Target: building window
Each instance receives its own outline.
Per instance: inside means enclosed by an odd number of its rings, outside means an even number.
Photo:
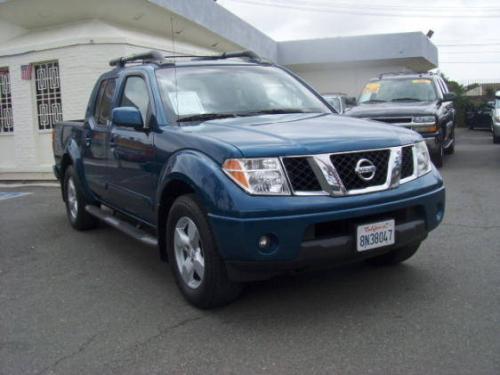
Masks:
[[[12,106],[11,89],[9,72],[8,68],[0,68],[0,133],[9,133],[13,132],[13,121]]]
[[[59,66],[57,60],[49,62],[34,64],[36,98],[38,122],[39,130],[44,130],[53,128],[56,122],[62,121],[62,108],[60,82],[59,71]]]

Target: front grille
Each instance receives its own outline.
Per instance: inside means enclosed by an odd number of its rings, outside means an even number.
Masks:
[[[329,194],[337,196],[341,195],[360,194],[376,191],[380,191],[388,188],[389,174],[389,164],[392,153],[401,152],[401,167],[400,176],[404,183],[415,178],[415,170],[413,153],[414,145],[407,145],[400,148],[352,152],[314,156],[283,157],[282,162],[292,189],[294,193],[307,194]],[[344,188],[336,190],[336,186],[331,181],[332,174],[334,179],[338,178],[342,184]]]
[[[393,124],[396,123],[410,123],[412,122],[412,118],[410,117],[391,117],[389,118],[373,118],[371,119],[376,121]]]
[[[414,172],[413,157],[413,146],[406,146],[402,148],[402,158],[401,179],[403,179],[412,176]]]
[[[390,154],[390,150],[378,150],[376,151],[370,151],[350,153],[340,154],[334,154],[330,156],[331,160],[339,175],[344,185],[347,190],[362,189],[374,186],[383,185],[387,179],[388,163]],[[355,171],[356,165],[360,159],[367,159],[372,162],[376,169],[374,177],[369,181],[364,181]]]
[[[321,187],[306,157],[293,157],[291,158],[283,158],[283,163],[288,174],[288,176],[294,191],[322,191]]]

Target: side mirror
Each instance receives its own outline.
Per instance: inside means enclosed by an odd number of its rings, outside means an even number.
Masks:
[[[443,101],[454,101],[457,97],[455,93],[453,92],[448,92],[443,95]]]
[[[357,101],[355,97],[346,97],[345,100],[346,105],[351,106],[355,106],[357,105]]]
[[[117,107],[112,110],[112,122],[119,126],[131,128],[138,130],[143,129],[144,125],[141,113],[137,108],[133,107]]]

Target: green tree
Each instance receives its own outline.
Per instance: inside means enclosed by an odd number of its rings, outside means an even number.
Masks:
[[[457,126],[462,127],[466,127],[466,111],[473,106],[471,99],[464,94],[472,87],[468,86],[465,86],[455,81],[450,79],[443,74],[443,78],[448,86],[449,90],[455,93],[457,97],[455,101],[456,118],[456,122]]]

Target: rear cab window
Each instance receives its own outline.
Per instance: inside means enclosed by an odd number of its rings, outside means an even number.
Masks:
[[[107,126],[110,124],[113,99],[116,89],[116,79],[108,79],[102,80],[97,94],[96,103],[94,111],[94,118],[97,124],[103,126]]]

